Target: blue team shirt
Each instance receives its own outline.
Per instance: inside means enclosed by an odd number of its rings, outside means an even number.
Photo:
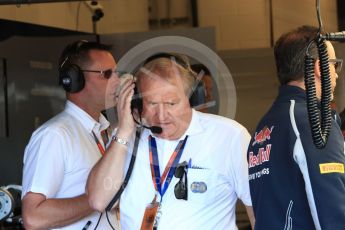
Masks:
[[[345,161],[344,150],[344,141],[338,124],[333,119],[331,130],[326,147],[318,150],[313,144],[307,112],[305,90],[294,86],[281,86],[278,97],[269,110],[259,123],[248,147],[249,182],[254,212],[256,220],[255,230],[283,230],[299,229],[303,230],[316,229],[345,230],[345,182],[344,165]]]

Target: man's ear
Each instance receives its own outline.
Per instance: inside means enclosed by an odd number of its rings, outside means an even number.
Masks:
[[[321,76],[320,65],[320,61],[321,60],[317,59],[314,64],[314,69],[315,81],[316,79],[320,81],[321,81]]]

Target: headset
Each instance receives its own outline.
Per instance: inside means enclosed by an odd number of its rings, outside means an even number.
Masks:
[[[63,52],[61,58],[63,58],[63,60],[59,68],[59,84],[62,85],[65,91],[71,93],[76,93],[80,91],[84,88],[85,84],[85,78],[83,72],[79,66],[73,63],[71,59],[73,59],[80,54],[81,51],[84,50],[86,44],[90,43],[89,42],[85,40],[81,40],[73,43],[67,46]]]
[[[178,65],[187,70],[194,79],[193,80],[193,86],[190,93],[189,100],[190,106],[192,107],[205,103],[206,99],[206,95],[205,92],[206,92],[204,84],[201,80],[202,79],[197,78],[197,74],[191,69],[189,63],[180,56],[176,54],[171,53],[167,53],[161,52],[162,53],[157,53],[147,58],[143,63],[143,64],[138,67],[135,72],[134,75],[135,77],[141,68],[150,62],[160,58],[165,58],[169,59]],[[132,112],[134,108],[138,110],[139,115],[142,113],[143,109],[143,105],[142,98],[139,91],[138,90],[136,86],[134,90],[134,95],[131,104],[131,106]]]
[[[67,46],[64,50],[60,58],[59,63],[61,63],[59,66],[59,84],[62,85],[66,92],[72,93],[76,93],[80,91],[84,88],[85,84],[85,78],[84,73],[85,71],[90,72],[102,72],[104,71],[90,70],[84,70],[76,63],[80,62],[84,62],[88,61],[87,55],[89,51],[94,50],[110,52],[113,46],[110,45],[102,44],[96,41],[79,40]]]

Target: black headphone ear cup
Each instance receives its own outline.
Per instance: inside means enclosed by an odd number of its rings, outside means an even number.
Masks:
[[[191,107],[197,106],[202,104],[206,103],[206,93],[204,83],[201,81],[200,80],[197,84],[197,85],[193,90],[189,98],[189,102]]]
[[[137,87],[134,88],[134,93],[131,103],[131,111],[136,108],[138,111],[138,112],[140,116],[143,110],[143,102],[141,97],[138,91]]]
[[[59,76],[59,84],[61,84],[65,90],[67,92],[72,93],[76,93],[80,91],[84,88],[85,84],[85,80],[84,75],[82,71],[79,67],[79,66],[72,64],[64,66],[60,69]]]

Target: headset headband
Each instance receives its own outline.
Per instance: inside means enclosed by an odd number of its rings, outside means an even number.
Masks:
[[[180,57],[176,55],[169,53],[165,53],[161,52],[163,53],[158,53],[151,56],[146,59],[143,65],[145,65],[150,62],[156,59],[163,58],[173,59],[176,63],[180,65],[186,69],[190,68],[189,67],[188,63]]]

